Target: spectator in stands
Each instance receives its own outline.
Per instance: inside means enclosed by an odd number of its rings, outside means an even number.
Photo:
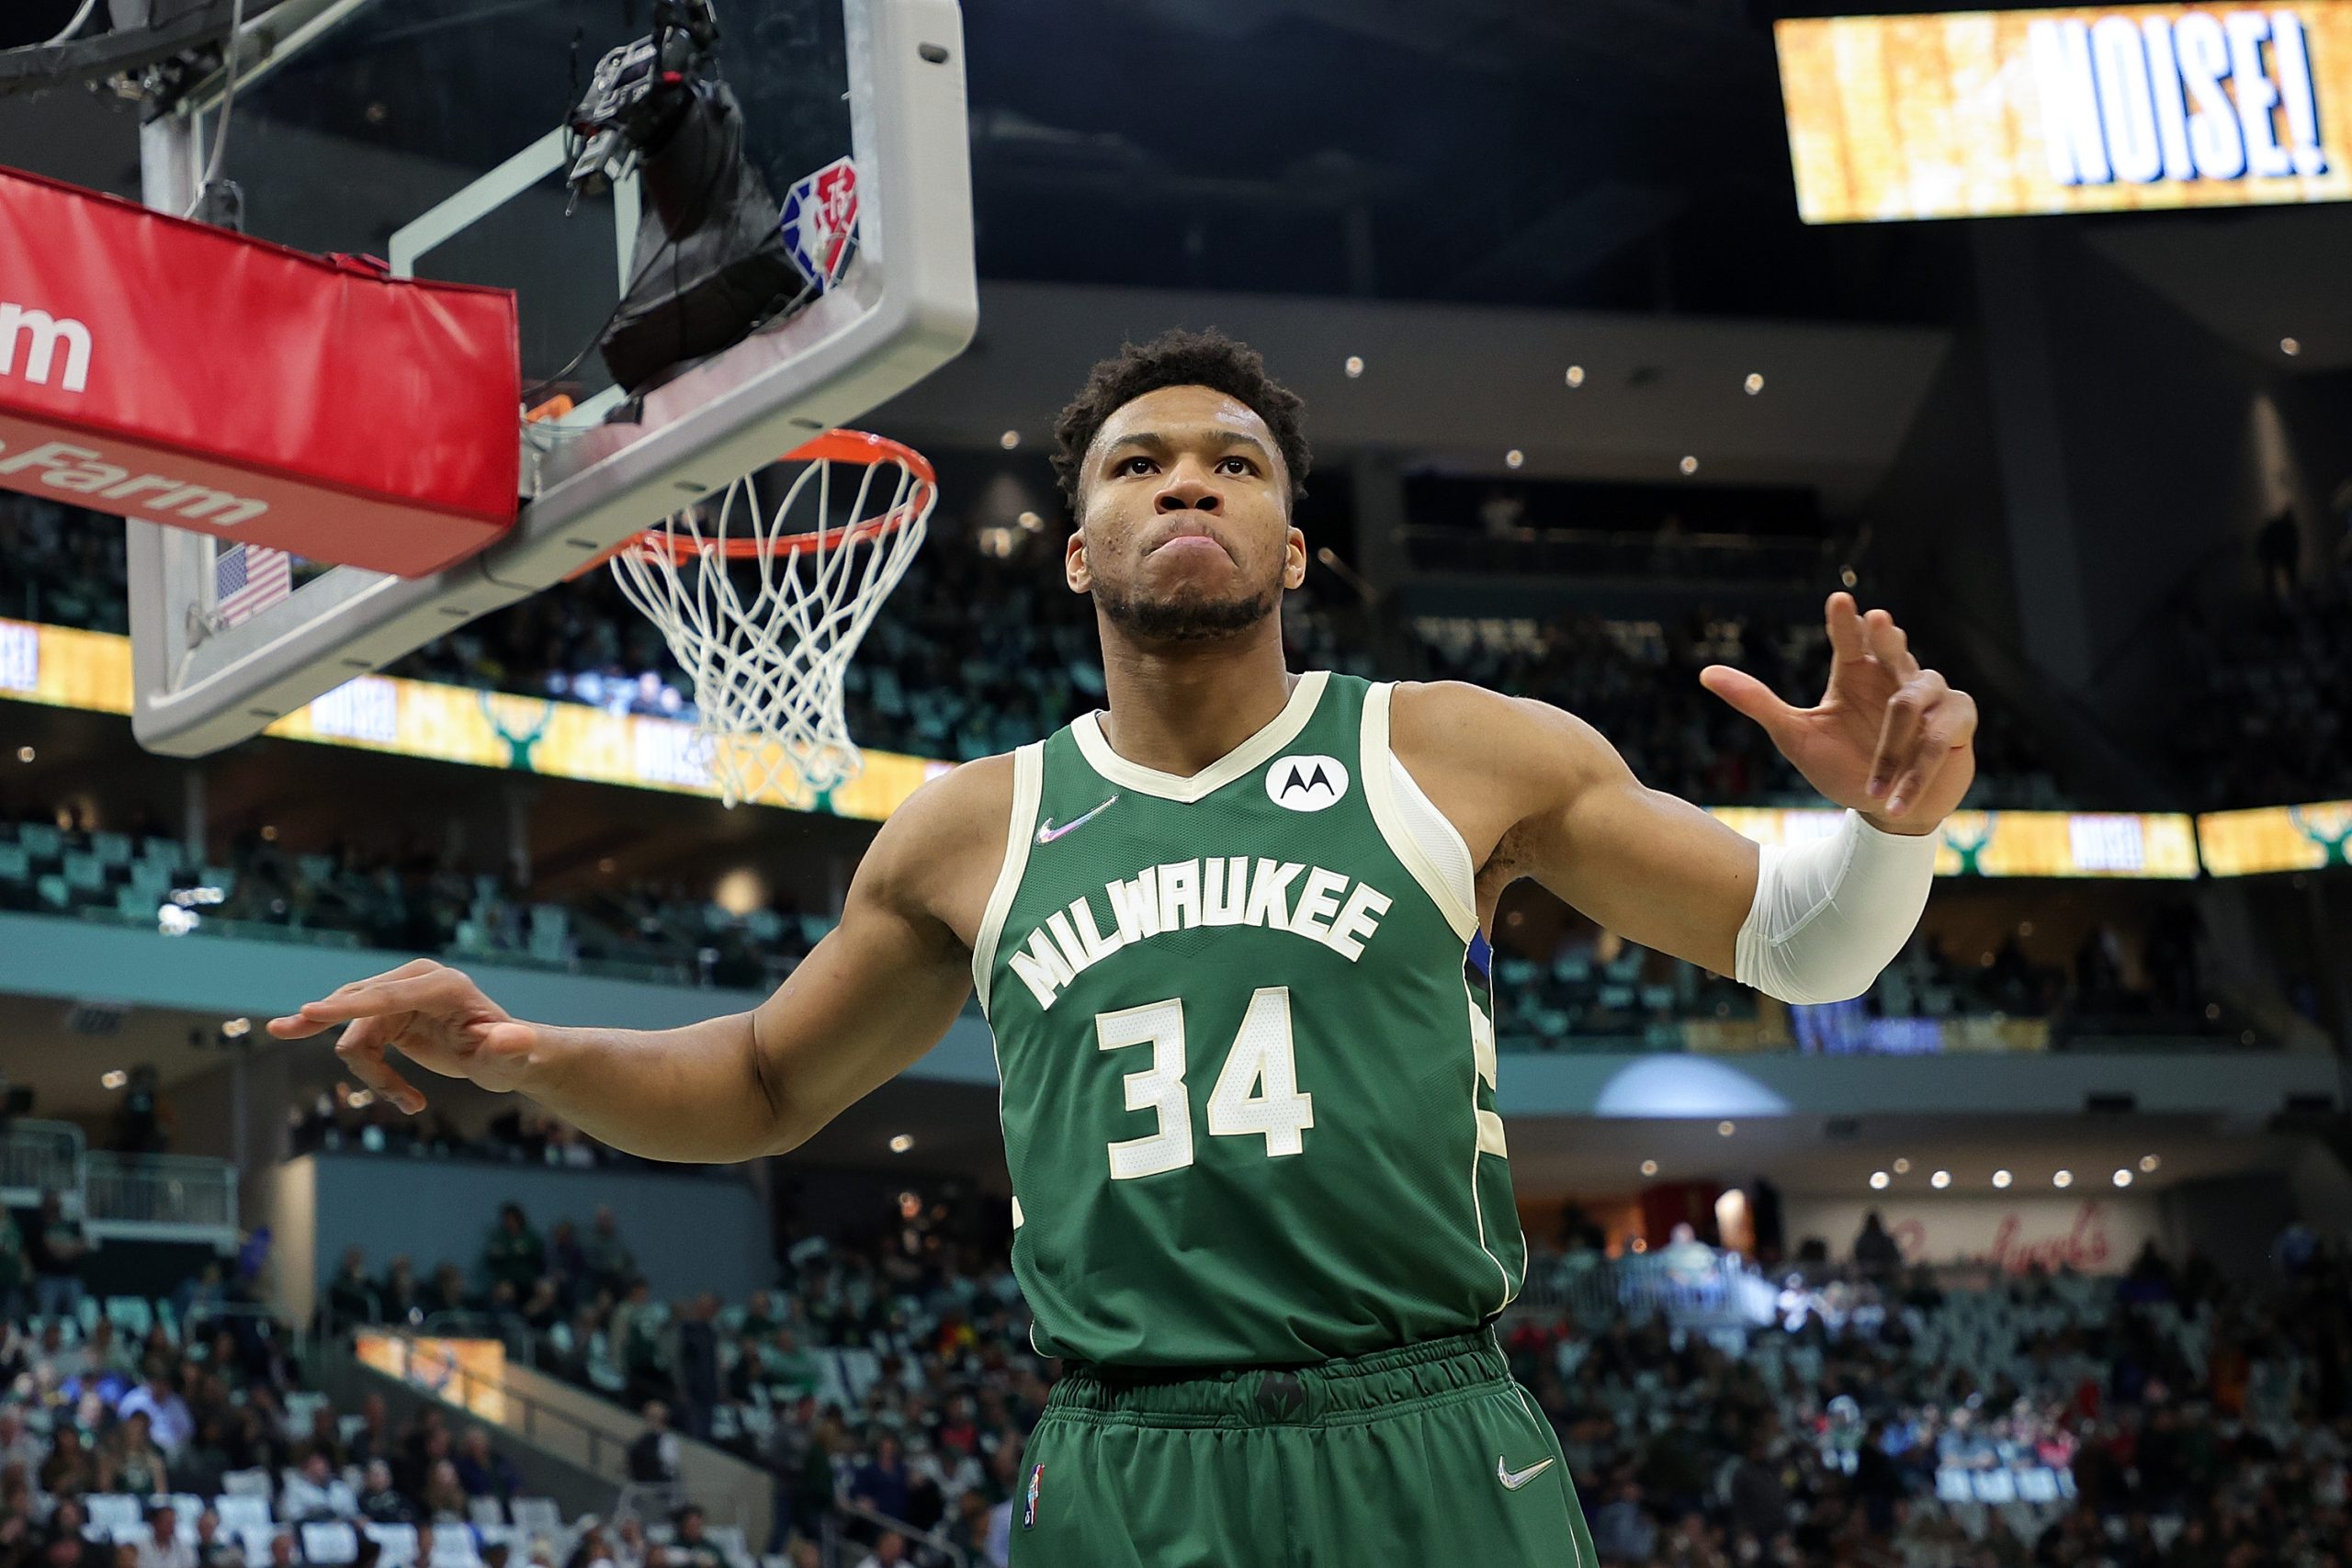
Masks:
[[[617,1560],[606,1532],[599,1521],[592,1516],[584,1519],[564,1568],[617,1568]]]
[[[541,1237],[529,1224],[520,1205],[510,1201],[503,1206],[498,1221],[485,1242],[481,1267],[489,1285],[508,1284],[519,1301],[546,1272],[547,1265],[546,1247]]]
[[[1866,1278],[1881,1281],[1890,1281],[1899,1269],[1902,1262],[1899,1245],[1886,1229],[1880,1213],[1874,1210],[1868,1213],[1853,1247],[1855,1266]]]
[[[45,1550],[46,1568],[113,1568],[114,1552],[85,1538],[88,1521],[77,1491],[71,1495],[60,1494],[49,1521],[48,1545]]]
[[[707,1440],[711,1429],[712,1417],[721,1395],[717,1320],[720,1307],[716,1295],[705,1292],[683,1314],[677,1329],[676,1371],[688,1434]]]
[[[20,1412],[15,1406],[0,1404],[0,1477],[15,1475],[29,1485],[47,1452],[47,1445],[27,1428]],[[7,1329],[0,1328],[0,1337],[6,1337]],[[5,1366],[6,1357],[0,1357],[0,1366]]]
[[[853,1502],[891,1519],[903,1520],[909,1517],[911,1482],[897,1438],[885,1434],[876,1441],[873,1457],[854,1472],[848,1488]]]
[[[179,1451],[194,1435],[194,1423],[187,1404],[173,1386],[172,1364],[158,1356],[146,1366],[144,1384],[124,1395],[117,1413],[125,1422],[135,1415],[143,1415],[150,1424],[155,1443],[168,1455]]]
[[[287,1473],[279,1502],[279,1517],[289,1523],[345,1519],[356,1517],[360,1511],[357,1498],[348,1484],[336,1472],[327,1454],[314,1447],[296,1469]]]
[[[589,1271],[585,1253],[573,1223],[569,1218],[559,1220],[549,1232],[548,1246],[549,1278],[557,1288],[560,1298],[568,1301],[588,1288]]]
[[[720,1547],[707,1536],[705,1512],[700,1506],[690,1504],[677,1511],[674,1519],[675,1535],[669,1552],[670,1568],[738,1568]]]
[[[432,1524],[467,1525],[469,1516],[467,1494],[458,1478],[454,1461],[447,1457],[435,1461],[429,1471],[421,1499],[422,1511]]]
[[[175,1117],[161,1097],[158,1071],[153,1063],[141,1063],[132,1067],[117,1113],[111,1148],[118,1153],[136,1156],[160,1154],[169,1148],[169,1133]]]
[[[345,1250],[339,1269],[329,1283],[326,1294],[326,1306],[330,1327],[341,1328],[380,1322],[377,1291],[366,1272],[364,1250],[355,1246]]]
[[[179,1536],[177,1512],[169,1503],[158,1503],[148,1507],[149,1534],[137,1545],[136,1568],[198,1568],[194,1547]],[[148,1492],[126,1484],[125,1489],[136,1495],[146,1495]]]
[[[38,1472],[41,1491],[58,1498],[79,1497],[92,1490],[96,1474],[94,1456],[85,1449],[79,1427],[71,1422],[59,1424],[53,1432],[51,1451]]]
[[[416,1279],[411,1259],[404,1255],[392,1258],[378,1293],[379,1321],[395,1325],[421,1324],[427,1310],[423,1291]]]
[[[640,1484],[675,1484],[681,1473],[681,1449],[678,1438],[670,1428],[669,1406],[657,1400],[646,1403],[642,1412],[647,1429],[632,1441],[628,1450],[628,1472],[630,1481]]]
[[[147,1411],[119,1408],[117,1427],[100,1442],[100,1467],[111,1474],[111,1490],[141,1498],[166,1493],[172,1490],[165,1460],[151,1437],[152,1422]],[[131,1400],[126,1396],[121,1405],[128,1408]]]
[[[463,1270],[455,1263],[444,1263],[436,1270],[431,1285],[423,1292],[419,1303],[429,1319],[436,1314],[464,1313],[471,1306],[471,1299],[466,1285]]]
[[[399,1524],[412,1522],[415,1512],[395,1485],[391,1467],[386,1460],[378,1458],[368,1461],[358,1499],[360,1515],[370,1522],[379,1524]]]
[[[511,1461],[492,1449],[488,1430],[481,1426],[470,1427],[461,1438],[454,1463],[458,1478],[468,1497],[494,1497],[503,1502],[511,1500],[520,1488],[520,1480]]]
[[[651,1300],[650,1284],[639,1278],[612,1316],[611,1334],[632,1399],[643,1399],[667,1393],[673,1386],[669,1350],[661,1334],[662,1308]]]
[[[908,1562],[905,1539],[896,1531],[885,1529],[877,1540],[873,1550],[859,1564],[859,1568],[899,1568]]]
[[[347,1461],[365,1465],[379,1459],[389,1462],[395,1450],[395,1440],[390,1427],[386,1404],[380,1394],[370,1393],[362,1402],[359,1423],[345,1440]]]
[[[34,1280],[37,1313],[46,1320],[56,1320],[77,1313],[84,1292],[81,1267],[88,1247],[79,1224],[65,1213],[62,1195],[53,1190],[43,1193],[40,1212],[28,1243],[27,1253]]]
[[[608,1205],[598,1208],[592,1233],[582,1247],[588,1282],[593,1289],[608,1292],[616,1297],[624,1296],[638,1279],[638,1268],[633,1253],[620,1236],[616,1213]]]
[[[243,1568],[243,1548],[235,1541],[221,1536],[219,1516],[213,1508],[206,1507],[198,1514],[192,1553],[196,1568]]]
[[[173,1461],[175,1479],[180,1488],[198,1496],[216,1496],[221,1494],[223,1475],[235,1467],[229,1454],[223,1416],[209,1409],[198,1422],[197,1430],[187,1448]]]
[[[32,1277],[23,1235],[11,1211],[0,1205],[0,1323],[12,1324],[24,1317]]]

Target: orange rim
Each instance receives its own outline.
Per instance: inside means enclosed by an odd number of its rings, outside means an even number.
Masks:
[[[819,434],[777,460],[784,462],[842,462],[871,467],[894,461],[907,469],[914,481],[905,502],[887,513],[834,527],[763,539],[756,536],[729,537],[722,541],[684,537],[660,526],[645,530],[624,542],[620,548],[637,547],[683,562],[715,554],[737,559],[809,549],[823,550],[860,543],[885,536],[925,513],[937,491],[935,473],[928,458],[910,446],[883,435],[846,429],[836,429]]]

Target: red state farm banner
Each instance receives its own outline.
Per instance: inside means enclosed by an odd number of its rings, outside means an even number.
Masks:
[[[430,574],[480,551],[512,525],[517,510],[519,355],[514,298],[506,290],[385,277],[367,264],[311,255],[0,166],[0,488],[406,577]]]

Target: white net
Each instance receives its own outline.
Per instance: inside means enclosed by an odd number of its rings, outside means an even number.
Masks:
[[[729,807],[749,799],[800,806],[857,775],[863,763],[844,717],[844,681],[854,652],[922,543],[936,493],[935,481],[915,454],[877,437],[839,430],[787,458],[801,465],[786,485],[751,475],[627,546],[610,563],[624,593],[658,627],[693,683],[698,734],[713,779]]]

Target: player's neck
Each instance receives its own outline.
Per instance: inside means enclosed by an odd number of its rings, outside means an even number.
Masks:
[[[1139,766],[1186,778],[1212,765],[1272,721],[1285,705],[1295,682],[1284,666],[1279,615],[1269,615],[1257,628],[1214,642],[1151,645],[1104,633],[1103,649],[1107,711],[1100,723],[1104,738],[1120,757]]]

